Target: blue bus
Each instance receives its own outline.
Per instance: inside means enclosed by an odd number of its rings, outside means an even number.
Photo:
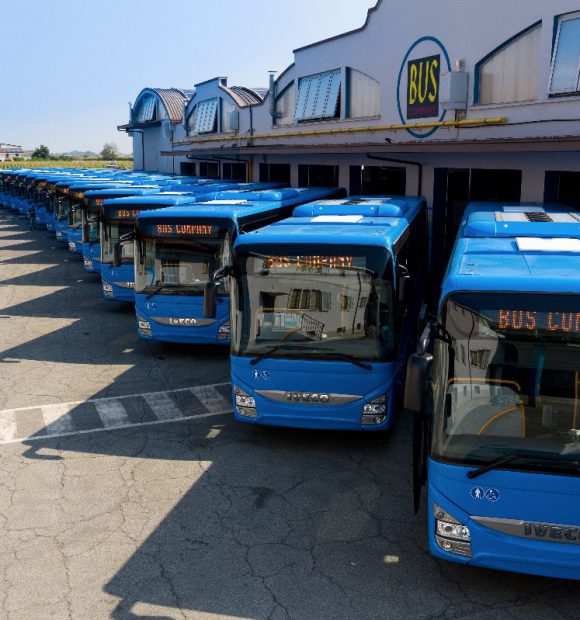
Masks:
[[[67,218],[64,224],[68,224],[66,231],[66,235],[69,251],[73,253],[83,254],[83,207],[87,205],[88,201],[86,197],[86,192],[93,190],[120,189],[124,191],[129,191],[134,185],[133,181],[124,177],[120,177],[110,181],[92,181],[80,180],[76,183],[69,186],[68,190],[67,213]]]
[[[201,196],[213,196],[215,193],[229,189],[250,189],[275,186],[277,184],[238,184],[219,181],[213,184],[209,183],[192,186],[187,186],[187,191],[163,191],[153,195],[135,196],[105,200],[103,204],[100,224],[101,264],[101,278],[104,298],[110,301],[135,302],[134,286],[135,272],[133,259],[135,220],[141,211],[165,208],[194,202]]]
[[[101,269],[100,260],[101,251],[100,240],[100,224],[104,200],[134,196],[139,196],[159,193],[163,187],[159,185],[140,185],[118,188],[108,188],[85,191],[85,199],[81,207],[81,239],[83,259],[83,269],[90,273],[100,273]],[[139,179],[144,183],[148,179]]]
[[[463,217],[458,236],[442,286],[436,320],[427,324],[417,351],[409,360],[404,405],[415,415],[414,456],[415,508],[419,507],[421,488],[426,483],[429,548],[436,557],[462,564],[555,577],[580,579],[580,220],[578,213],[560,205],[478,203],[469,205]]]
[[[113,177],[106,177],[95,175],[93,176],[84,176],[80,179],[76,177],[58,181],[55,186],[55,193],[53,201],[53,208],[54,230],[57,241],[68,244],[69,211],[72,205],[69,196],[70,187],[81,182],[90,183],[108,182],[114,184],[115,182]]]
[[[75,177],[81,178],[80,174],[74,175],[71,173],[59,173],[53,171],[38,174],[32,179],[29,203],[29,211],[30,223],[33,228],[44,228],[49,229],[49,203],[49,193],[54,190],[54,184],[59,181]]]
[[[319,188],[305,189],[286,189],[243,192],[229,191],[206,197],[202,201],[175,208],[144,212],[138,216],[136,226],[135,299],[138,334],[141,338],[166,342],[230,344],[229,302],[227,287],[218,283],[215,292],[215,317],[204,317],[204,290],[214,273],[229,264],[231,248],[239,235],[260,228],[290,215],[294,206],[322,197],[346,195],[344,190]]]
[[[390,428],[402,394],[407,357],[416,341],[418,319],[423,303],[428,242],[425,199],[414,197],[351,197],[343,200],[323,200],[296,208],[291,218],[238,238],[234,248],[232,265],[231,368],[235,419],[251,423],[305,428],[376,431]]]
[[[101,250],[100,241],[100,222],[102,214],[102,207],[105,200],[135,196],[153,195],[161,192],[172,191],[188,192],[191,188],[195,189],[199,186],[212,186],[227,183],[206,178],[192,177],[169,177],[159,178],[159,174],[148,177],[143,176],[137,179],[138,184],[127,187],[109,188],[86,191],[84,200],[81,206],[81,239],[84,270],[91,273],[100,273],[101,268],[100,263]],[[234,183],[227,187],[238,187]]]

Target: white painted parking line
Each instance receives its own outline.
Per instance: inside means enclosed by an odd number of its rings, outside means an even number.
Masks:
[[[214,386],[197,386],[190,389],[198,400],[200,400],[210,413],[215,413],[222,412],[231,407],[230,403],[218,392]]]
[[[167,393],[158,393],[154,394],[149,394],[143,397],[156,416],[160,420],[174,420],[183,417],[182,413],[175,403]]]
[[[46,428],[50,428],[52,433],[65,433],[75,431],[72,419],[69,414],[77,406],[73,404],[56,404],[58,405],[53,405],[41,407],[42,417]]]
[[[7,444],[78,435],[105,431],[156,425],[189,420],[197,420],[231,413],[233,407],[217,388],[229,387],[229,382],[162,392],[155,392],[64,403],[8,409],[0,411],[0,444]],[[194,394],[199,403],[192,412],[191,399],[183,399],[183,394]],[[180,407],[179,402],[188,403],[185,413]],[[17,427],[20,422],[20,433]]]
[[[114,428],[128,425],[130,422],[126,409],[120,401],[116,400],[110,400],[108,401],[95,401],[94,404],[98,414],[105,428]]]
[[[0,441],[2,443],[11,441],[16,435],[17,430],[16,421],[16,415],[14,410],[5,410],[0,412]]]

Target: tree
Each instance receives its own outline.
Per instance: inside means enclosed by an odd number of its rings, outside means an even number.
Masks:
[[[50,158],[50,152],[48,147],[44,145],[41,145],[35,149],[32,154],[32,159],[46,160]]]
[[[103,160],[116,160],[118,157],[118,149],[115,143],[106,143],[103,148],[100,154]]]

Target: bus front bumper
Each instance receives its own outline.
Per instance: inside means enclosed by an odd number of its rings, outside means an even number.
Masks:
[[[373,363],[370,371],[342,361],[291,360],[287,359],[265,359],[254,365],[250,363],[252,359],[231,355],[231,362],[234,415],[237,420],[257,424],[309,429],[363,431],[383,431],[389,429],[393,423],[398,397],[398,387],[395,378],[395,363]]]
[[[466,475],[470,468],[442,464],[431,460],[429,465],[428,520],[430,551],[434,556],[444,560],[477,567],[550,577],[580,580],[580,478],[501,470],[491,471],[471,481]],[[468,528],[469,542],[455,546],[454,541],[438,535],[443,512]]]

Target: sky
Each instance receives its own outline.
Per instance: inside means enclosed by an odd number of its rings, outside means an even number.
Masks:
[[[0,141],[32,148],[44,143],[54,153],[74,150],[99,152],[107,141],[116,143],[121,152],[131,153],[131,140],[115,128],[128,121],[128,102],[134,101],[143,87],[167,87],[190,88],[195,84],[217,76],[228,77],[228,84],[267,88],[269,70],[283,71],[293,60],[293,49],[361,26],[375,0],[208,0],[0,0],[2,54],[0,62]]]

